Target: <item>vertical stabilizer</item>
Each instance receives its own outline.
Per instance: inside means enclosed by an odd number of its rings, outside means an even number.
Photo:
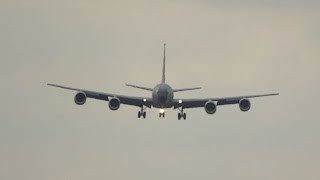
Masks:
[[[165,54],[166,56],[165,52],[166,44],[164,44],[164,52],[163,63],[163,67],[162,71],[163,69],[162,74],[162,83],[165,83]]]

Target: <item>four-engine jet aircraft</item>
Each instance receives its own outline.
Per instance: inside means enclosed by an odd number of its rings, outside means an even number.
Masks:
[[[143,87],[129,84],[125,84],[128,86],[145,90],[152,92],[152,97],[137,97],[98,92],[75,88],[68,87],[52,84],[48,84],[48,85],[70,90],[79,91],[75,96],[74,100],[76,104],[81,105],[85,103],[87,98],[92,98],[100,100],[109,101],[109,108],[112,110],[118,110],[121,104],[136,106],[142,108],[138,113],[138,118],[142,117],[146,119],[146,108],[152,108],[150,107],[160,108],[159,118],[165,117],[164,109],[169,108],[179,109],[178,117],[179,121],[182,117],[185,121],[186,117],[186,113],[182,110],[189,108],[193,108],[204,107],[205,111],[209,114],[213,114],[217,111],[217,106],[221,105],[238,104],[241,111],[248,111],[251,106],[249,98],[277,95],[279,93],[256,95],[242,96],[232,97],[214,98],[192,99],[178,99],[174,98],[174,93],[176,92],[192,90],[200,89],[200,87],[178,89],[174,89],[169,85],[165,83],[165,65],[166,61],[165,57],[165,43],[164,46],[164,53],[162,75],[162,79],[161,83],[157,85],[153,88]]]

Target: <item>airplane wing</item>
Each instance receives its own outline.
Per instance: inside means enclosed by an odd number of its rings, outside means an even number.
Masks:
[[[109,101],[109,98],[111,98],[115,97],[119,99],[121,104],[123,104],[141,107],[145,106],[151,108],[152,104],[152,98],[144,97],[136,97],[121,95],[114,94],[108,93],[104,93],[86,90],[82,89],[67,87],[59,85],[51,84],[49,84],[47,85],[70,90],[71,90],[85,93],[86,97],[100,100]]]
[[[211,101],[216,102],[216,105],[225,105],[234,104],[238,104],[241,99],[253,98],[258,97],[269,96],[280,95],[277,93],[273,93],[271,94],[254,95],[244,96],[230,97],[216,98],[212,98],[194,99],[174,99],[174,105],[173,105],[175,109],[178,108],[182,107],[183,108],[191,108],[204,107],[206,102]]]

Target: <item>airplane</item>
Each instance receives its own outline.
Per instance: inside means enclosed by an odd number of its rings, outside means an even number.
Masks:
[[[83,89],[74,88],[53,84],[47,84],[47,85],[65,89],[70,90],[77,91],[74,100],[77,105],[81,105],[85,104],[87,98],[91,98],[101,100],[108,101],[109,108],[114,111],[119,109],[120,105],[122,104],[140,107],[140,111],[138,111],[138,118],[146,118],[146,109],[154,107],[155,108],[160,108],[159,114],[159,118],[165,118],[165,109],[172,108],[179,110],[178,116],[178,120],[182,119],[186,120],[186,113],[184,113],[184,109],[193,108],[197,108],[201,107],[204,108],[207,114],[213,114],[217,111],[217,106],[223,105],[238,104],[241,111],[246,112],[251,108],[251,104],[248,98],[253,98],[258,97],[279,95],[279,93],[264,94],[258,95],[239,96],[233,97],[212,98],[192,99],[180,99],[174,98],[174,93],[178,92],[194,90],[201,89],[201,87],[174,89],[170,85],[166,83],[165,78],[166,56],[166,44],[164,44],[164,51],[162,73],[162,81],[153,88],[139,86],[130,84],[125,84],[127,86],[144,90],[152,92],[152,97],[138,97],[106,93],[91,91]]]

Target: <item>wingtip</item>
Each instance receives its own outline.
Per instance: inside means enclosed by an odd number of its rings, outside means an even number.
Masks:
[[[58,86],[58,85],[50,83],[47,83],[48,86]]]
[[[281,95],[278,93],[271,93],[273,94],[269,94],[272,96]]]
[[[58,87],[59,86],[51,83],[47,83],[48,86]]]

